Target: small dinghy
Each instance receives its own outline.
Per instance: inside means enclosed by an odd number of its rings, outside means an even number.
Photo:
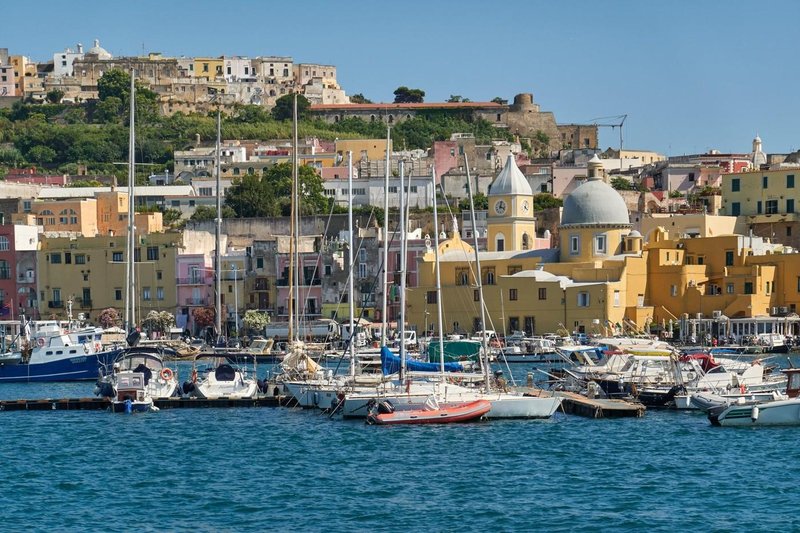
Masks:
[[[372,424],[385,425],[408,424],[439,424],[465,422],[476,420],[491,411],[491,402],[484,400],[478,400],[446,407],[441,407],[434,401],[429,401],[423,409],[395,410],[391,402],[384,400],[377,402],[372,400],[367,418],[367,423]]]

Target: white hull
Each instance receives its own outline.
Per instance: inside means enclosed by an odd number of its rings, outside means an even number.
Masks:
[[[337,395],[339,390],[344,384],[327,381],[322,382],[311,380],[312,381],[286,382],[283,383],[288,394],[295,398],[298,406],[305,408],[319,408],[324,410],[332,408],[338,400]]]
[[[743,394],[739,393],[733,394],[721,394],[717,396],[724,398],[727,402],[732,404],[737,402],[742,397],[744,401],[755,402],[762,402],[775,400],[777,391],[761,391],[759,392],[751,392]],[[691,402],[692,394],[679,394],[674,397],[675,409],[690,409],[697,410],[699,408]]]
[[[723,426],[755,426],[778,425],[800,425],[800,398],[767,402],[754,405],[733,405],[728,407],[717,416],[709,415],[713,424]]]
[[[195,393],[199,398],[210,399],[244,399],[253,398],[257,395],[258,389],[256,381],[245,379],[237,379],[233,381],[205,381],[196,385]]]

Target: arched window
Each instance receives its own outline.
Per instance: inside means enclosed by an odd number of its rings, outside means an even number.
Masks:
[[[495,237],[495,251],[499,252],[504,251],[504,243],[505,239],[503,234],[502,233],[498,233]]]
[[[388,121],[390,124],[393,123],[393,115],[389,115],[388,117]]]
[[[528,234],[527,233],[523,233],[522,238],[522,249],[527,251],[530,247],[530,239]]]
[[[370,115],[370,119],[372,123],[373,122],[375,121],[375,115]]]

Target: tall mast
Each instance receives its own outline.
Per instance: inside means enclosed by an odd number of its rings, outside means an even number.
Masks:
[[[348,151],[348,230],[349,234],[348,259],[350,270],[348,292],[349,290],[349,330],[350,376],[355,378],[355,350],[354,337],[355,333],[354,328],[354,277],[355,273],[353,247],[355,240],[353,232],[353,180],[352,151]]]
[[[222,336],[222,315],[221,292],[222,288],[221,269],[221,252],[220,248],[221,242],[221,195],[220,186],[221,164],[221,111],[218,106],[217,121],[216,158],[216,166],[215,170],[216,178],[216,212],[215,237],[215,268],[216,290],[215,288],[216,332],[217,337]]]
[[[128,333],[136,324],[135,312],[135,304],[136,296],[134,258],[135,236],[135,205],[134,196],[135,174],[135,69],[130,70],[130,83],[129,134],[129,154],[128,177],[128,223],[126,245],[126,290],[125,323]]]
[[[383,236],[383,277],[382,304],[381,341],[381,347],[386,345],[388,329],[388,315],[387,302],[388,280],[388,267],[389,241],[388,237],[389,219],[389,201],[388,197],[389,191],[390,157],[390,127],[387,127],[386,158],[384,188],[384,213]]]
[[[445,366],[443,336],[443,324],[442,301],[440,271],[439,248],[438,223],[437,198],[437,183],[435,165],[432,170],[432,191],[433,203],[434,225],[434,246],[435,257],[436,279],[437,309],[437,324],[440,362],[440,371],[444,380]]]
[[[290,237],[289,286],[288,304],[289,318],[289,340],[299,340],[299,316],[300,312],[299,287],[299,270],[300,272],[298,245],[299,219],[299,197],[298,193],[299,189],[298,183],[299,179],[298,138],[298,129],[297,94],[295,91],[293,102],[293,135],[292,178]]]
[[[399,315],[400,327],[400,356],[401,360],[400,377],[400,381],[404,380],[406,372],[405,326],[405,306],[406,274],[406,267],[407,255],[406,251],[407,241],[406,237],[405,200],[404,162],[399,160],[400,192],[399,227],[401,238],[401,254],[399,270],[400,270],[400,311]]]
[[[467,182],[473,231],[474,252],[476,267],[476,279],[477,289],[479,293],[479,300],[481,320],[482,349],[484,354],[483,359],[487,392],[490,387],[490,373],[488,353],[488,345],[486,337],[485,305],[482,287],[481,270],[479,257],[478,240],[475,215],[473,194],[467,154],[465,152],[464,156]]]

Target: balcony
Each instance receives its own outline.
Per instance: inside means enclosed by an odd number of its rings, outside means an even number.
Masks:
[[[301,286],[316,286],[321,285],[321,278],[307,278],[301,282]],[[283,278],[276,281],[276,286],[281,287],[289,287],[289,281],[287,278]]]
[[[198,298],[185,298],[185,305],[190,306],[204,306],[209,305],[209,299],[205,297]]]
[[[54,309],[57,308],[63,308],[64,306],[64,301],[49,301],[48,304],[48,308]]]
[[[205,278],[201,277],[190,277],[186,278],[177,278],[177,285],[207,285],[208,283]]]
[[[77,302],[79,307],[82,308],[89,308],[89,310],[92,306],[92,301],[91,299],[87,299],[77,298]]]
[[[267,279],[262,278],[258,278],[255,280],[254,289],[256,291],[268,291],[269,289],[269,283]]]

